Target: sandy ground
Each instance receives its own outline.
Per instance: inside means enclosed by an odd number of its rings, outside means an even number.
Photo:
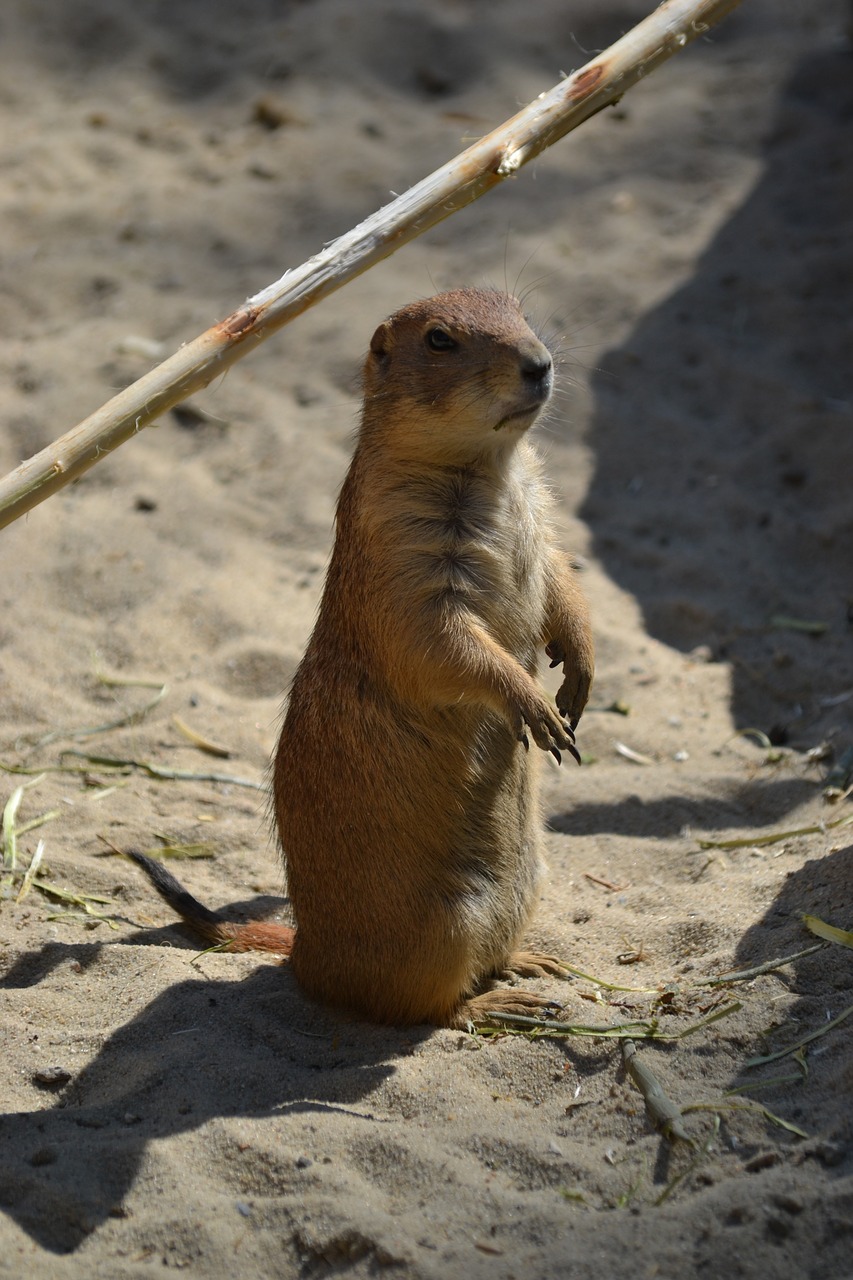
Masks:
[[[502,189],[426,236],[264,345],[220,381],[3,533],[0,596],[1,761],[40,773],[3,776],[2,805],[27,781],[17,812],[18,853],[23,869],[44,840],[41,882],[88,898],[90,911],[5,877],[0,926],[4,1079],[0,1145],[0,1275],[141,1278],[174,1266],[198,1277],[345,1276],[478,1277],[841,1277],[853,1275],[853,1022],[826,1027],[851,1007],[851,951],[834,945],[729,989],[699,982],[808,948],[802,912],[850,927],[852,851],[847,803],[824,799],[827,772],[853,740],[851,630],[851,66],[845,5],[751,0],[713,36],[691,48]],[[465,282],[516,288],[561,355],[561,395],[539,435],[560,500],[565,543],[583,562],[598,644],[598,680],[579,735],[587,766],[546,770],[545,815],[551,870],[531,939],[619,992],[584,979],[540,984],[574,1022],[604,1026],[655,1015],[666,1033],[682,1032],[736,999],[742,1008],[680,1040],[637,1045],[674,1101],[718,1105],[684,1117],[697,1146],[670,1145],[651,1125],[614,1042],[599,1038],[529,1039],[365,1026],[310,1004],[285,969],[253,956],[202,955],[133,867],[108,849],[190,844],[213,856],[171,865],[204,900],[288,914],[262,790],[283,694],[311,627],[357,412],[359,362],[375,324],[404,301]],[[174,349],[584,61],[645,12],[640,0],[379,2],[5,0],[0,17],[0,465],[4,474]],[[229,776],[236,781],[168,781],[91,756]],[[824,1030],[805,1053],[750,1068],[749,1061]],[[174,717],[232,752],[217,761],[188,742]],[[762,845],[767,833],[817,829]],[[762,1107],[808,1136],[771,1124]]]

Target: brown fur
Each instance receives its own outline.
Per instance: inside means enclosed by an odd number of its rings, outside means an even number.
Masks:
[[[551,355],[526,324],[517,300],[492,291],[461,290],[409,305],[378,327],[365,366],[364,412],[358,445],[338,503],[336,540],[316,627],[295,678],[275,760],[274,808],[298,930],[279,939],[303,988],[319,1000],[386,1022],[459,1026],[494,1009],[532,1009],[545,1002],[524,991],[487,989],[498,974],[556,972],[559,962],[516,950],[534,908],[540,869],[540,818],[537,800],[537,753],[528,749],[527,732],[542,750],[575,752],[573,731],[588,696],[594,665],[587,610],[563,554],[552,543],[549,500],[527,432],[551,391]],[[564,667],[555,709],[535,679],[540,648]],[[277,927],[263,926],[268,944]]]

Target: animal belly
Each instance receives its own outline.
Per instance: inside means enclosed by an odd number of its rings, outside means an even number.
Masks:
[[[518,744],[511,742],[504,767],[497,774],[491,769],[472,787],[464,824],[456,837],[457,863],[465,883],[462,899],[468,916],[469,944],[472,961],[480,978],[504,966],[509,953],[516,948],[532,914],[540,879],[541,861],[535,761],[528,758]],[[500,748],[492,740],[493,760]]]

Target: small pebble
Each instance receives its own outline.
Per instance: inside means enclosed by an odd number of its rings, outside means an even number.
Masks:
[[[773,1203],[779,1208],[792,1215],[796,1215],[802,1212],[804,1208],[803,1201],[792,1195],[785,1193],[779,1193],[772,1195]]]
[[[782,1157],[778,1151],[768,1150],[757,1154],[745,1163],[744,1167],[747,1172],[757,1172],[781,1163]]]
[[[768,1233],[773,1237],[780,1240],[785,1239],[792,1234],[792,1225],[789,1219],[773,1213],[769,1213],[767,1219],[767,1225]]]
[[[620,191],[615,193],[611,200],[611,206],[614,211],[618,213],[629,213],[634,211],[636,207],[636,201],[634,196],[628,191]]]
[[[35,1167],[40,1167],[50,1165],[56,1162],[58,1155],[56,1149],[48,1146],[46,1146],[36,1150],[30,1157],[30,1164]]]
[[[832,1140],[824,1139],[816,1142],[803,1151],[801,1158],[817,1158],[825,1167],[834,1167],[843,1162],[846,1153],[844,1146]]]
[[[252,121],[271,131],[276,130],[287,124],[302,123],[299,119],[287,106],[283,101],[272,95],[264,95],[256,100],[252,109]]]
[[[49,1088],[57,1088],[67,1083],[71,1079],[72,1073],[64,1068],[57,1066],[38,1069],[33,1075],[33,1082],[42,1087]]]
[[[148,360],[156,361],[163,360],[169,352],[167,344],[144,335],[129,334],[119,340],[115,345],[115,350],[120,354],[135,356]]]

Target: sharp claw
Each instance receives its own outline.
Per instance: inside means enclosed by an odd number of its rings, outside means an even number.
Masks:
[[[581,765],[582,763],[581,757],[577,749],[573,744],[567,748],[569,752],[576,761],[578,765]]]
[[[521,735],[519,740],[524,747],[525,751],[529,751],[529,739],[526,733],[523,732]]]
[[[560,658],[556,657],[551,661],[549,665],[551,669],[557,667],[560,663]]]
[[[552,746],[550,749],[551,754],[553,755],[556,760],[558,765],[560,765],[562,760],[561,753],[557,748]]]
[[[563,726],[564,730],[573,742],[575,739],[574,729],[572,725],[567,724]],[[570,713],[566,710],[559,710],[560,717],[567,718]]]

